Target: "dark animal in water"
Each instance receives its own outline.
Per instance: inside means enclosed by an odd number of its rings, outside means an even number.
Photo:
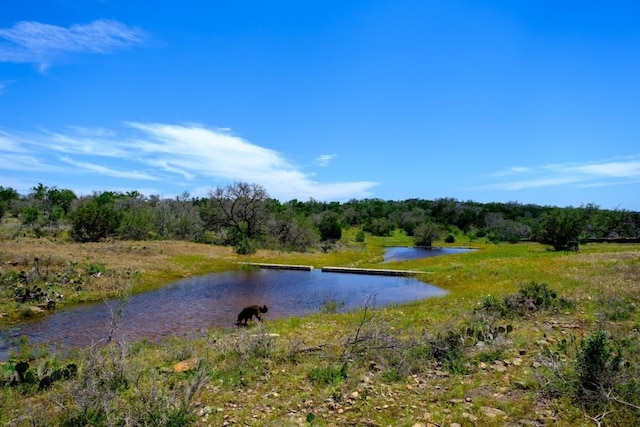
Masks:
[[[262,321],[261,313],[265,313],[268,311],[268,307],[266,305],[262,306],[256,305],[251,305],[253,306],[248,306],[242,309],[238,316],[236,325],[240,326],[242,323],[246,326],[248,321],[252,319],[255,315],[258,321]]]

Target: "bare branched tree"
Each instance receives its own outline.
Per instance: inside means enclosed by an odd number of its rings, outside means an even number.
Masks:
[[[266,234],[269,221],[271,215],[268,204],[269,197],[266,190],[261,185],[238,182],[223,188],[219,187],[209,192],[210,211],[209,225],[232,228],[237,235],[251,239]]]

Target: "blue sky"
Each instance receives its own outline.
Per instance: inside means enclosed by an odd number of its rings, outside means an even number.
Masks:
[[[186,192],[205,197],[210,189],[238,181],[262,184],[274,198],[333,201],[369,198],[392,200],[451,197],[462,201],[530,203],[570,207],[590,203],[605,207],[640,211],[640,1],[474,0],[407,0],[239,1],[22,0],[3,2],[0,18],[0,184],[26,194],[37,184],[73,189],[79,196],[102,190],[131,191],[171,198]]]

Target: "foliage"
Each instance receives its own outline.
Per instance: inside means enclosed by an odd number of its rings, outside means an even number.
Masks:
[[[363,230],[370,233],[375,236],[390,236],[396,227],[394,223],[388,219],[384,218],[372,218],[366,222],[363,226]]]
[[[542,217],[540,234],[537,239],[542,243],[552,245],[555,250],[563,250],[568,241],[574,241],[578,240],[580,235],[584,228],[585,224],[584,218],[580,211],[573,209],[560,209],[556,208],[549,212]]]
[[[338,215],[334,213],[328,213],[323,216],[318,225],[318,227],[320,234],[320,241],[335,241],[339,240],[342,236],[342,229],[340,225]]]
[[[324,367],[315,367],[310,370],[308,374],[308,377],[311,382],[315,384],[332,385],[336,385],[347,378],[348,363],[344,363],[339,367],[330,366]]]
[[[463,366],[464,358],[464,335],[458,330],[452,328],[437,332],[437,334],[428,341],[430,356],[443,366],[446,369],[452,372],[462,373],[465,370]]]
[[[615,381],[615,377],[619,370],[622,360],[621,352],[615,350],[608,334],[602,329],[591,334],[587,339],[582,341],[580,347],[576,360],[576,366],[578,375],[579,387],[579,399],[590,405],[596,405],[606,399],[606,394],[612,387]]]
[[[76,209],[71,215],[72,228],[70,233],[72,238],[76,241],[81,242],[96,242],[106,238],[114,234],[120,225],[122,214],[115,209],[114,204],[109,202],[103,202],[98,198],[94,198],[80,205]]]
[[[439,225],[432,222],[427,222],[418,226],[415,231],[413,237],[415,246],[424,247],[428,247],[432,246],[432,242],[440,238],[442,231],[441,227]]]
[[[206,224],[210,227],[225,227],[233,230],[238,239],[242,237],[253,239],[267,233],[266,225],[271,216],[268,203],[268,195],[265,189],[259,185],[238,182],[226,187],[219,187],[209,193],[207,216]]]
[[[605,210],[591,204],[576,208],[561,208],[512,202],[494,203],[461,202],[451,198],[430,200],[412,199],[397,201],[374,199],[351,200],[346,203],[292,200],[284,203],[269,198],[266,190],[257,184],[237,183],[212,190],[207,198],[192,198],[186,192],[174,199],[163,199],[156,195],[146,197],[136,191],[124,193],[105,191],[79,200],[71,190],[48,187],[40,183],[27,196],[20,196],[14,189],[0,187],[0,215],[3,210],[23,221],[24,227],[14,233],[59,236],[75,226],[72,237],[78,241],[93,241],[105,238],[102,232],[88,233],[78,225],[79,219],[74,210],[94,199],[100,207],[114,205],[113,212],[122,217],[118,227],[106,236],[130,240],[175,239],[233,245],[244,236],[254,240],[259,248],[272,248],[304,252],[316,248],[319,239],[336,240],[346,226],[362,229],[374,236],[389,237],[397,230],[404,230],[407,236],[413,236],[420,225],[432,222],[451,232],[456,240],[463,238],[451,230],[460,230],[471,240],[485,237],[492,242],[515,242],[531,239],[562,249],[568,240],[640,238],[640,213],[621,210]],[[101,228],[89,224],[87,228],[95,231]]]
[[[607,330],[600,329],[591,333],[585,338],[578,341],[572,336],[570,340],[562,339],[556,350],[548,349],[541,359],[547,368],[541,379],[543,383],[542,393],[550,397],[569,396],[574,402],[584,408],[592,419],[599,420],[606,416],[611,425],[631,425],[636,423],[640,413],[640,386],[638,364],[638,350],[640,345],[637,336],[617,340]]]
[[[517,294],[507,294],[501,299],[493,295],[488,295],[482,298],[478,305],[474,310],[475,314],[481,312],[500,318],[515,315],[523,316],[533,312],[548,310],[572,309],[574,305],[571,301],[563,297],[559,297],[556,291],[550,288],[547,284],[534,281],[527,282],[529,283],[520,284]]]
[[[503,218],[501,214],[493,213],[487,214],[485,221],[487,225],[484,231],[488,234],[489,240],[497,242],[506,242],[515,243],[521,240],[530,238],[532,234],[531,229],[528,225],[520,222]]]
[[[244,237],[238,240],[234,248],[235,253],[242,255],[247,255],[254,254],[257,250],[254,241],[248,238]]]

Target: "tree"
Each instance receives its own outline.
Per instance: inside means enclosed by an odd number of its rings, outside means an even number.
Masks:
[[[540,233],[537,240],[542,243],[552,245],[555,250],[563,250],[568,241],[577,241],[585,226],[585,220],[580,210],[573,208],[556,208],[544,215],[541,222]]]
[[[314,226],[309,217],[302,214],[296,214],[295,208],[287,206],[282,212],[278,212],[270,228],[272,237],[276,246],[280,249],[304,252],[318,243],[319,239],[319,233],[316,227]]]
[[[431,247],[433,241],[438,239],[440,236],[442,231],[440,226],[433,222],[429,221],[422,224],[417,227],[414,232],[414,242],[415,246],[426,247]]]
[[[237,183],[221,188],[219,187],[209,193],[209,202],[207,212],[205,212],[205,222],[208,226],[230,228],[231,244],[244,239],[255,239],[268,233],[268,222],[272,216],[267,203],[269,198],[265,189],[257,184]]]
[[[339,223],[339,219],[338,215],[332,212],[327,212],[319,222],[318,227],[320,234],[321,241],[335,241],[339,240],[342,236],[342,230]]]
[[[0,185],[0,218],[1,220],[8,208],[10,203],[14,200],[19,200],[19,193],[15,189],[8,187],[6,188]]]
[[[107,202],[108,198],[98,198],[91,199],[87,202],[79,206],[71,215],[72,228],[70,234],[75,241],[82,242],[96,242],[109,236],[115,234],[120,224],[122,215],[115,207],[113,202]]]

